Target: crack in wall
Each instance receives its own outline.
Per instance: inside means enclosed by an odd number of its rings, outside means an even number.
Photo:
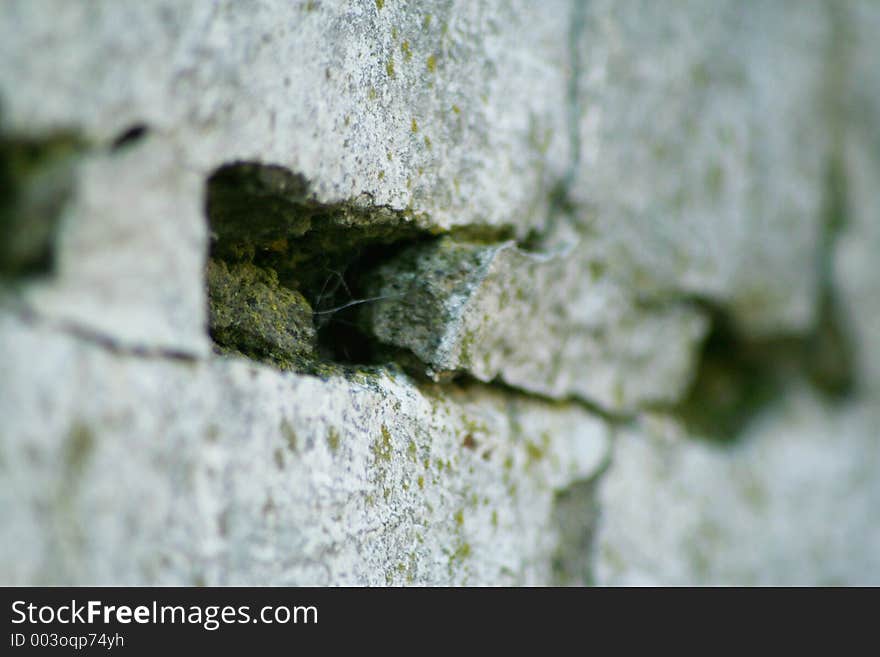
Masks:
[[[599,419],[612,428],[623,428],[634,425],[638,422],[641,412],[626,413],[609,410],[590,400],[576,395],[571,395],[561,398],[554,398],[532,391],[513,386],[498,378],[488,382],[481,381],[463,371],[455,377],[441,383],[429,383],[416,380],[416,385],[444,385],[450,382],[465,389],[469,386],[488,387],[505,395],[538,401],[550,407],[562,407],[568,405],[574,406]]]
[[[186,351],[163,348],[141,346],[122,342],[111,335],[78,322],[64,319],[49,318],[14,301],[12,306],[6,305],[4,309],[24,323],[43,328],[63,334],[85,343],[93,345],[117,355],[147,359],[154,359],[193,363],[200,360],[198,356]]]

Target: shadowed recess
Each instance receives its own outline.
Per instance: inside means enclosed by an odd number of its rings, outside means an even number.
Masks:
[[[419,226],[414,212],[363,203],[362,199],[327,204],[316,200],[305,177],[278,166],[238,161],[218,168],[206,181],[206,210],[211,230],[211,249],[207,272],[211,335],[220,350],[238,352],[282,367],[308,371],[320,370],[322,361],[368,364],[379,359],[373,340],[360,329],[355,318],[358,308],[371,301],[362,288],[363,274],[407,246],[434,236]]]
[[[0,276],[13,279],[50,274],[54,271],[57,236],[62,211],[75,191],[75,165],[83,145],[73,134],[59,133],[38,139],[0,135]]]

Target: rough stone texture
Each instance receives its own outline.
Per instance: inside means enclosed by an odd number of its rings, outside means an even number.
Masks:
[[[143,3],[104,0],[86,5],[58,0],[16,0],[3,4],[4,37],[0,42],[0,102],[4,131],[26,136],[68,129],[101,148],[136,125],[148,127],[150,154],[101,155],[83,171],[82,192],[65,222],[68,239],[60,245],[65,269],[59,283],[33,291],[38,309],[132,344],[204,354],[204,309],[197,291],[201,268],[198,255],[204,231],[199,183],[217,166],[237,160],[271,162],[306,176],[321,202],[355,199],[374,205],[417,206],[430,226],[514,223],[524,232],[545,223],[550,190],[571,161],[567,116],[569,3],[435,1],[419,3],[356,1],[221,3],[162,1]],[[99,186],[111,176],[118,185]]]
[[[159,1],[140,3],[106,0],[85,5],[56,0],[6,2],[1,84],[7,129],[27,133],[74,127],[88,138],[107,143],[134,124],[144,123],[155,133],[173,135],[188,165],[202,171],[234,159],[274,162],[307,176],[323,202],[368,195],[376,204],[401,208],[418,203],[439,225],[510,222],[514,216],[526,227],[543,222],[537,207],[529,218],[522,211],[547,202],[546,189],[570,159],[566,126],[570,3],[555,1],[537,8],[532,2],[482,2],[433,0],[419,3],[361,1],[222,3]]]
[[[575,246],[554,254],[533,254],[518,249],[512,241],[490,246],[445,240],[412,248],[378,271],[375,296],[381,299],[369,311],[371,330],[380,341],[411,350],[428,368],[427,373],[435,378],[463,371],[486,383],[498,377],[511,386],[553,398],[578,397],[617,412],[633,411],[641,405],[676,402],[690,381],[697,349],[708,325],[699,310],[679,302],[640,307],[632,294],[604,273],[604,262]]]
[[[815,310],[816,258],[822,223],[823,180],[829,149],[829,120],[827,92],[829,86],[830,24],[825,3],[813,1],[704,2],[695,0],[668,5],[645,0],[622,2],[604,0],[585,4],[584,35],[580,52],[583,74],[579,79],[581,157],[571,193],[594,211],[588,219],[612,268],[641,290],[673,289],[723,301],[746,331],[758,334],[803,330],[812,323]]]
[[[205,228],[201,204],[203,179],[181,163],[180,149],[160,136],[116,153],[97,151],[83,156],[75,171],[76,189],[71,199],[62,207],[56,239],[55,276],[27,281],[18,294],[35,313],[103,335],[117,343],[155,350],[166,350],[205,355],[210,349],[204,330],[207,320],[203,286]]]
[[[0,582],[14,584],[355,584],[880,583],[878,396],[880,392],[880,204],[879,4],[817,0],[627,1],[343,0],[232,2],[11,0],[0,4]],[[804,350],[831,319],[854,357],[855,384],[831,394],[805,376]],[[675,402],[693,382],[710,426],[716,407],[742,420],[723,446],[690,428]],[[211,194],[216,174],[244,164],[268,199]],[[326,339],[364,329],[365,365],[331,363]],[[699,345],[727,321],[733,357],[712,359]],[[751,406],[716,381],[747,385],[764,377],[775,384]],[[232,328],[231,346],[270,363],[217,354],[210,337]],[[350,271],[334,272],[320,257],[331,251]],[[335,303],[356,303],[362,315],[336,314]],[[321,276],[338,289],[325,307]],[[761,355],[739,372],[736,353]],[[379,302],[353,296],[372,285]]]
[[[237,358],[197,362],[109,353],[104,347],[7,317],[0,323],[6,379],[17,383],[0,394],[3,533],[0,581],[9,584],[339,584],[530,584],[552,581],[551,566],[562,528],[553,525],[554,492],[593,477],[608,456],[609,427],[577,406],[557,406],[482,389],[418,389],[404,375],[386,371],[328,378],[287,374]]]
[[[876,431],[880,421],[877,406],[861,405],[830,409],[804,391],[796,391],[751,427],[735,446],[719,447],[694,441],[669,419],[655,418],[619,437],[615,444],[614,465],[601,481],[598,502],[603,514],[596,546],[596,582],[618,585],[738,584],[743,585],[877,585],[880,581],[880,480],[877,476],[880,460]]]

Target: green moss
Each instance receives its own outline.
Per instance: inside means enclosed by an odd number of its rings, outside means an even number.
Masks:
[[[793,375],[816,384],[811,376],[817,359],[828,358],[826,349],[835,355],[830,359],[838,369],[846,362],[845,341],[839,345],[821,332],[825,324],[823,312],[813,333],[805,336],[757,340],[748,340],[740,336],[730,317],[718,309],[707,308],[713,317],[713,327],[704,345],[696,375],[684,400],[671,409],[686,425],[690,434],[714,440],[727,441],[737,438],[762,409],[782,394]],[[849,387],[834,388],[831,398],[839,398]],[[846,373],[846,367],[835,371]],[[840,381],[848,381],[844,373]]]
[[[526,442],[526,451],[529,463],[533,463],[542,460],[545,454],[543,449],[538,445],[532,442]]]
[[[385,66],[387,76],[391,79],[393,79],[396,77],[395,68],[394,58],[390,57],[386,64],[386,68]]]
[[[340,444],[340,434],[335,428],[331,427],[327,434],[327,442],[328,446],[333,453],[337,452],[339,448]]]
[[[297,435],[291,424],[286,419],[282,419],[280,425],[280,432],[291,452],[297,452],[298,440]]]
[[[208,288],[210,329],[212,338],[222,348],[238,352],[257,359],[269,361],[283,368],[292,367],[315,355],[316,336],[312,321],[311,307],[302,295],[294,290],[280,286],[274,270],[261,268],[248,263],[231,264],[212,259],[208,262],[206,274]]]
[[[408,456],[411,461],[416,462],[418,457],[418,451],[416,443],[411,439],[408,444],[407,452]]]
[[[437,61],[436,56],[432,54],[428,56],[426,63],[427,70],[431,73],[435,73],[437,66]]]
[[[545,432],[541,434],[541,439],[540,444],[532,441],[527,441],[525,445],[528,465],[532,465],[544,459],[547,454],[551,440],[550,435]]]
[[[432,20],[432,15],[430,14],[426,14],[423,20],[422,25],[422,29],[426,30],[430,27]]]
[[[385,0],[375,0],[375,3],[377,10],[382,10],[384,6],[385,2]]]
[[[425,481],[424,476],[420,475],[417,479],[417,484],[419,488],[419,489],[423,490],[425,485]]]
[[[404,40],[401,45],[401,49],[403,53],[405,61],[409,61],[412,57],[412,52],[408,41]]]
[[[456,526],[461,527],[464,523],[464,514],[462,509],[459,509],[453,516]]]
[[[466,415],[462,415],[461,419],[463,426],[467,432],[474,434],[478,433],[489,434],[489,428],[485,422],[476,420]]]
[[[419,131],[419,127],[417,122],[415,118],[414,117],[411,121],[411,131],[412,133],[416,133]]]
[[[474,346],[476,339],[476,333],[472,330],[467,330],[462,336],[460,340],[460,362],[463,367],[468,368],[472,367],[474,363],[475,350]]]
[[[215,239],[212,248],[214,255],[226,259],[240,259],[241,255],[262,250],[279,240],[302,236],[310,229],[315,205],[309,198],[309,185],[305,178],[282,167],[252,163],[238,163],[221,167],[209,177],[207,189],[207,209]]]
[[[376,438],[371,448],[376,461],[391,462],[393,455],[393,447],[390,433],[386,426],[382,423],[380,432],[380,436]]]
[[[67,440],[65,444],[64,459],[68,472],[72,475],[80,475],[84,469],[95,448],[95,436],[90,426],[82,421],[78,421],[73,423],[68,433]]]
[[[306,178],[277,167],[245,162],[221,167],[208,180],[207,203],[212,235],[211,260],[206,271],[211,302],[211,332],[221,349],[263,360],[283,368],[309,372],[321,376],[342,372],[329,361],[369,362],[373,345],[351,320],[357,308],[335,321],[338,312],[348,307],[350,302],[370,295],[359,287],[359,267],[370,267],[373,253],[382,254],[380,247],[401,241],[417,240],[425,234],[412,211],[401,211],[382,206],[366,206],[361,202],[320,203],[314,199]],[[379,179],[385,179],[385,171],[379,171]]]

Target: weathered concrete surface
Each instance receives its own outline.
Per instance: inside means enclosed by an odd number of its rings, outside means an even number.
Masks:
[[[0,388],[0,502],[4,540],[0,542],[0,581],[9,584],[443,584],[524,584],[553,582],[552,558],[566,547],[554,522],[554,494],[594,476],[607,458],[610,434],[603,422],[574,406],[557,406],[480,389],[416,388],[404,375],[386,371],[328,378],[287,374],[240,359],[216,359],[200,362],[114,353],[78,338],[5,316],[0,323],[4,375]]]
[[[812,320],[826,133],[811,127],[828,122],[824,91],[828,22],[822,5],[728,2],[710,8],[698,1],[663,10],[650,2],[496,6],[494,2],[383,3],[365,2],[227,4],[101,2],[88,7],[66,2],[9,2],[3,8],[10,34],[2,41],[0,76],[4,131],[25,135],[71,130],[89,144],[106,145],[132,126],[146,125],[151,154],[93,156],[64,229],[76,246],[61,245],[66,275],[57,286],[33,292],[39,310],[87,325],[128,343],[195,353],[206,348],[200,338],[205,319],[196,291],[198,243],[204,239],[198,180],[223,163],[244,159],[275,163],[305,176],[322,202],[358,199],[372,205],[414,209],[420,222],[433,229],[469,224],[512,225],[518,235],[555,225],[552,189],[560,185],[578,205],[574,221],[601,241],[609,268],[636,290],[678,290],[728,302],[739,321],[754,331],[804,330]],[[95,167],[117,170],[121,186],[102,189],[93,182]],[[102,227],[118,225],[129,237],[112,249],[82,251],[114,237]],[[94,271],[118,270],[116,259],[126,258],[125,275],[95,282]],[[144,259],[125,251],[151,248],[167,256]],[[166,194],[149,194],[150,181],[169,180]],[[139,192],[161,207],[130,202]]]
[[[0,5],[0,182],[21,189],[13,220],[0,197],[0,228],[36,254],[48,243],[54,256],[46,274],[0,281],[0,577],[4,583],[154,584],[619,583],[878,582],[877,394],[880,389],[880,313],[877,275],[880,87],[876,40],[880,7],[868,1],[649,2],[352,1],[224,3],[13,0]],[[773,373],[781,384],[728,446],[712,448],[651,407],[677,400],[702,364],[697,352],[707,322],[696,306],[732,320],[744,345],[810,336],[829,307],[853,351],[858,384],[835,401],[805,387],[797,362]],[[365,223],[394,216],[420,244],[388,243],[363,280],[410,297],[365,305],[375,339],[415,352],[418,368],[439,374],[437,384],[409,378],[392,362],[345,369],[318,353],[303,289],[283,288],[302,253],[284,246],[346,224],[343,207]],[[204,270],[212,240],[205,210],[208,182],[218,168],[239,162],[269,165],[285,180],[306,180],[312,232],[279,234],[275,261],[260,253],[222,266],[248,270],[209,311]],[[212,354],[208,320],[253,339],[250,357],[308,359],[311,375]],[[9,175],[7,152],[75,144],[59,180],[49,165]],[[579,402],[543,401],[530,395],[576,397],[628,416],[624,423]],[[481,381],[463,387],[442,375],[464,372]],[[268,297],[286,302],[243,322]],[[264,216],[242,216],[257,231]]]
[[[76,192],[62,209],[55,247],[55,272],[52,277],[28,280],[16,293],[32,311],[60,323],[65,323],[106,336],[109,340],[131,347],[205,355],[210,349],[204,329],[207,317],[203,286],[205,230],[202,206],[202,177],[182,164],[179,147],[160,137],[116,153],[96,152],[84,155],[76,167]]]
[[[815,314],[816,258],[821,234],[825,168],[830,147],[829,136],[830,115],[828,98],[831,25],[825,3],[818,1],[704,2],[697,0],[670,5],[644,0],[626,2],[604,0],[585,4],[580,60],[583,70],[579,83],[581,157],[572,188],[573,197],[593,210],[584,219],[600,241],[611,268],[641,290],[673,289],[712,298],[726,304],[745,331],[760,334],[807,329]]]
[[[512,241],[490,246],[445,239],[410,249],[379,269],[373,293],[380,300],[367,310],[369,328],[380,341],[408,349],[427,366],[427,373],[436,379],[463,372],[485,382],[499,378],[511,386],[554,398],[578,397],[616,412],[631,412],[643,405],[676,402],[691,381],[696,353],[708,325],[698,308],[679,302],[639,305],[632,293],[609,277],[602,257],[572,245],[555,253],[535,254],[519,250]]]
[[[10,131],[28,133],[74,127],[91,140],[107,143],[134,124],[144,123],[155,133],[174,136],[188,165],[205,172],[227,160],[271,161],[307,176],[321,200],[331,202],[368,194],[374,204],[403,208],[416,204],[439,225],[509,222],[515,214],[525,227],[543,222],[538,205],[546,205],[546,190],[570,159],[566,126],[570,3],[557,1],[548,4],[433,0],[419,3],[327,0],[316,2],[203,3],[168,0],[146,3],[102,1],[86,6],[61,0],[21,0],[4,4],[3,66],[0,73],[5,125]]]
[[[71,131],[101,150],[133,126],[147,126],[148,153],[93,156],[82,173],[81,193],[65,219],[61,282],[33,291],[38,311],[88,326],[127,344],[204,354],[204,307],[198,294],[204,231],[201,183],[215,167],[238,160],[271,162],[306,176],[321,202],[357,199],[368,205],[415,208],[428,226],[516,223],[521,233],[545,223],[550,201],[548,190],[562,177],[571,160],[566,101],[569,75],[569,3],[438,1],[418,3],[359,1],[215,3],[165,1],[142,3],[107,0],[86,5],[55,0],[4,2],[0,45],[0,102],[3,130],[17,136]],[[115,178],[116,185],[97,184]]]
[[[863,404],[831,409],[805,391],[796,391],[750,428],[737,444],[723,447],[693,441],[670,419],[647,419],[640,427],[620,436],[615,445],[613,464],[600,483],[598,507],[603,511],[596,546],[596,581],[601,584],[625,585],[737,584],[742,585],[867,585],[880,583],[880,489],[880,451],[877,434],[880,418],[876,404]]]

